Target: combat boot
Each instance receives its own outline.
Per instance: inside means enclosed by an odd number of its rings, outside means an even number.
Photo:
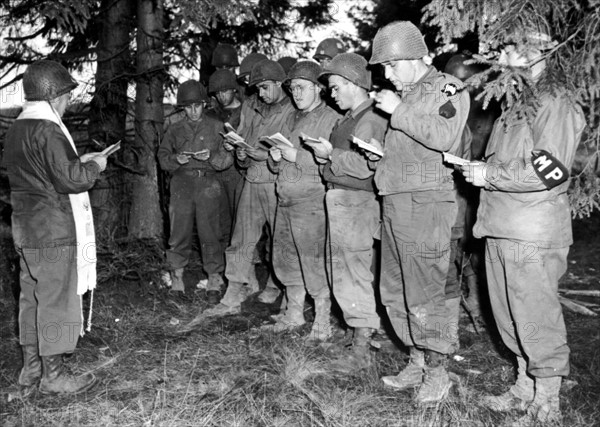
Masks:
[[[304,325],[306,322],[304,318],[304,305],[306,293],[304,286],[291,286],[286,288],[288,302],[285,314],[277,317],[275,324],[266,325],[262,327],[263,330],[276,333],[279,332],[292,330]]]
[[[185,289],[183,279],[183,268],[179,268],[174,270],[171,272],[171,290],[176,291],[185,292]]]
[[[265,289],[260,293],[258,297],[258,301],[266,304],[270,304],[274,303],[281,294],[280,290],[274,282],[271,275],[269,275],[266,285]]]
[[[218,304],[221,299],[222,293],[222,289],[224,282],[222,276],[218,273],[214,273],[208,275],[208,281],[206,289],[207,299],[208,304],[213,305]]]
[[[501,395],[495,396],[490,395],[482,397],[481,401],[482,405],[495,411],[504,412],[510,411],[516,409],[524,411],[534,398],[534,380],[527,375],[526,368],[527,364],[523,357],[517,356],[517,379],[510,389]]]
[[[333,335],[333,329],[330,318],[331,302],[329,297],[314,299],[315,309],[315,318],[310,332],[306,339],[306,344],[313,344],[330,339]]]
[[[395,376],[386,376],[382,377],[382,380],[385,385],[401,390],[419,386],[423,383],[423,379],[425,367],[425,352],[413,346],[409,348],[410,357],[407,366]]]
[[[25,345],[21,346],[23,358],[23,365],[18,380],[18,384],[24,387],[29,387],[37,385],[42,376],[42,363],[38,351],[37,345]]]
[[[414,400],[420,404],[436,403],[446,398],[450,389],[452,384],[447,371],[448,356],[431,350],[426,350],[426,363],[423,382]]]
[[[521,426],[525,426],[542,424],[544,425],[549,424],[562,425],[562,415],[560,409],[559,395],[562,379],[559,375],[554,377],[543,378],[535,377],[535,394],[533,400],[526,410],[526,415],[517,420],[517,425]]]
[[[62,355],[53,355],[51,356],[42,356],[42,369],[43,373],[39,388],[41,394],[78,394],[90,390],[96,383],[96,377],[90,373],[77,376],[71,375],[65,372],[63,368],[63,364]]]
[[[367,369],[373,365],[374,360],[370,347],[370,343],[374,330],[370,328],[354,328],[354,335],[350,346],[345,348],[343,354],[331,362],[331,368],[338,371],[347,372],[358,371],[356,370]]]

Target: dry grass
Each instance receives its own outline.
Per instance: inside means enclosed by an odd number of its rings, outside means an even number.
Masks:
[[[302,339],[307,327],[291,333],[265,334],[258,329],[277,308],[257,303],[245,305],[241,315],[207,321],[197,330],[182,336],[170,322],[173,317],[185,324],[204,304],[204,291],[189,290],[186,297],[176,297],[159,288],[153,276],[159,268],[140,267],[139,280],[118,280],[115,267],[109,266],[107,279],[95,295],[94,328],[80,342],[77,352],[66,362],[73,371],[93,369],[101,383],[88,395],[65,398],[34,394],[24,399],[14,397],[8,402],[9,393],[15,389],[20,359],[15,331],[16,300],[5,293],[1,301],[2,330],[0,372],[0,387],[5,391],[0,397],[0,418],[5,426],[63,426],[67,425],[92,426],[335,426],[481,426],[510,425],[520,414],[498,414],[482,408],[477,404],[480,394],[504,391],[514,378],[514,371],[505,351],[491,334],[479,336],[462,330],[461,337],[460,361],[452,361],[450,368],[457,382],[446,402],[430,408],[416,407],[412,401],[413,391],[399,392],[382,387],[379,377],[395,373],[405,365],[405,353],[387,347],[378,352],[376,366],[371,370],[342,374],[328,370],[328,352],[323,349],[305,346]],[[566,427],[597,425],[600,418],[600,342],[599,321],[566,313],[572,355],[572,373],[569,379],[579,384],[561,394]],[[146,253],[131,255],[126,265],[129,270],[157,256],[153,248]],[[187,277],[188,286],[196,281],[193,273]]]

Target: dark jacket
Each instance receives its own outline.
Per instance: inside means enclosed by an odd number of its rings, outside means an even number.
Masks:
[[[70,143],[57,124],[46,120],[27,119],[15,121],[7,133],[2,166],[6,168],[11,188],[11,201],[13,209],[12,224],[14,243],[17,248],[35,248],[76,244],[75,225],[69,195],[87,191],[93,186],[100,173],[100,167],[94,162],[81,163]]]

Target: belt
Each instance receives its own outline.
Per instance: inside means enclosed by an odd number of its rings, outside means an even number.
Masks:
[[[355,188],[338,184],[335,184],[331,182],[327,182],[327,189],[329,190],[338,189],[352,191],[369,191],[364,189],[359,188]]]
[[[175,173],[178,174],[182,174],[187,176],[202,177],[206,176],[215,175],[216,171],[211,170],[193,169],[180,169],[180,170]]]

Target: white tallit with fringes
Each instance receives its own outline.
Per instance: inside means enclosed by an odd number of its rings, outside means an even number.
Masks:
[[[91,330],[91,324],[93,297],[93,291],[97,284],[96,261],[96,244],[92,212],[88,191],[76,194],[69,194],[70,203],[72,208],[75,224],[77,248],[76,254],[77,270],[77,294],[81,296],[89,290],[91,294],[90,307],[87,330]],[[21,113],[16,119],[36,119],[47,120],[57,124],[68,140],[74,151],[78,155],[76,147],[71,135],[56,111],[48,101],[26,101]],[[81,303],[81,317],[82,321],[80,335],[84,335],[83,305]]]

